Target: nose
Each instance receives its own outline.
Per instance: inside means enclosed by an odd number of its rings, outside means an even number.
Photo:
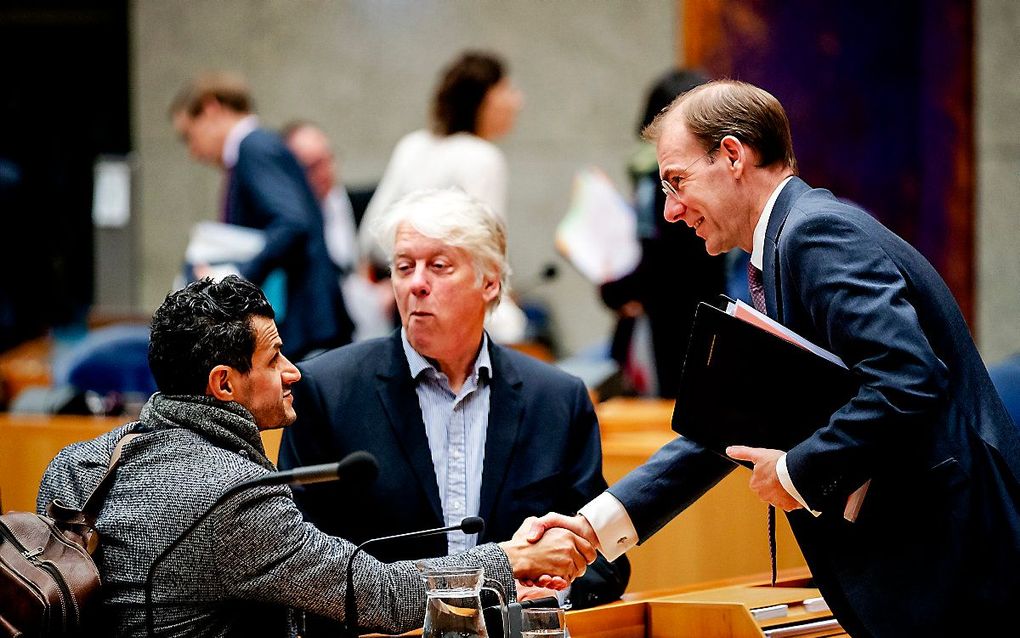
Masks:
[[[412,294],[416,297],[423,297],[428,295],[430,291],[430,284],[428,280],[424,266],[419,266],[415,271],[410,280],[410,289]]]
[[[292,384],[298,382],[301,378],[300,370],[288,359],[281,354],[280,356],[284,359],[284,363],[282,375],[285,384]]]
[[[665,220],[671,223],[675,223],[681,220],[686,212],[687,207],[675,197],[667,195],[663,213]]]

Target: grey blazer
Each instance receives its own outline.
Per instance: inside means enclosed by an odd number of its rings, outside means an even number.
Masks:
[[[206,397],[166,397],[156,393],[145,406],[139,421],[62,450],[45,471],[37,503],[40,513],[54,497],[77,507],[101,479],[116,441],[129,430],[145,433],[124,446],[120,467],[96,525],[102,538],[98,562],[103,581],[103,616],[96,635],[145,636],[144,585],[153,560],[226,490],[237,483],[272,471],[252,416],[238,404],[225,404]],[[161,636],[296,636],[295,610],[309,611],[338,620],[344,619],[345,569],[354,546],[343,539],[329,536],[303,520],[286,486],[256,488],[231,497],[168,556],[155,575],[154,600],[156,629]],[[414,564],[408,561],[384,564],[362,553],[354,562],[359,624],[366,629],[397,633],[420,627],[424,616],[425,590]],[[514,592],[511,568],[504,552],[497,546],[488,543],[463,554],[429,561],[438,564],[479,564],[509,592]]]

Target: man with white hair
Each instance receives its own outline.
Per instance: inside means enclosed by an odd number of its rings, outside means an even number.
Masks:
[[[482,325],[506,291],[508,275],[505,223],[483,204],[458,190],[434,190],[413,192],[394,205],[376,227],[391,264],[393,286],[402,326],[390,336],[335,349],[299,365],[304,381],[294,389],[299,419],[285,434],[280,453],[280,467],[292,467],[334,460],[353,450],[365,449],[381,460],[380,475],[373,487],[343,498],[331,485],[309,486],[295,496],[306,518],[327,532],[358,542],[374,537],[458,523],[465,516],[482,516],[487,524],[478,537],[455,534],[380,545],[369,551],[384,562],[412,556],[437,556],[464,550],[490,538],[511,535],[526,517],[558,509],[572,511],[605,489],[598,425],[590,399],[581,381],[547,364],[491,342]],[[572,586],[570,602],[582,607],[619,597],[630,575],[627,562],[598,560]]]

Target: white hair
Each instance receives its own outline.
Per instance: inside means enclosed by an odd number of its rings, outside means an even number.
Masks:
[[[407,223],[421,235],[464,250],[471,256],[476,276],[476,284],[480,286],[484,278],[499,279],[500,293],[486,305],[489,313],[498,306],[503,295],[509,291],[509,279],[511,272],[507,257],[507,232],[503,219],[492,211],[490,207],[457,188],[424,189],[411,192],[397,201],[373,224],[371,231],[386,254],[392,268],[397,231],[402,224]]]

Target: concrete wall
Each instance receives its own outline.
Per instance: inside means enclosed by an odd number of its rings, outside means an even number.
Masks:
[[[673,59],[676,5],[672,0],[578,0],[497,2],[489,0],[342,0],[338,1],[232,0],[136,0],[133,6],[134,131],[141,171],[141,235],[139,284],[144,311],[158,305],[180,263],[189,225],[215,216],[221,181],[216,171],[194,165],[174,138],[165,117],[166,104],[183,81],[201,68],[233,68],[250,76],[264,121],[271,127],[297,115],[317,120],[337,141],[350,183],[372,182],[381,174],[394,142],[404,133],[425,123],[427,101],[439,68],[461,48],[484,45],[502,52],[509,60],[515,82],[528,94],[516,131],[502,143],[510,164],[511,253],[521,286],[547,261],[558,260],[552,245],[553,231],[569,200],[571,175],[579,165],[600,164],[622,186],[624,157],[633,144],[632,130],[646,84]],[[991,362],[1020,349],[1020,93],[1020,5],[1013,0],[978,0],[975,6],[977,318],[974,325],[984,357]],[[589,286],[566,265],[559,280],[536,293],[550,302],[563,344],[572,352],[607,335],[612,321]]]
[[[976,123],[975,127],[977,188],[976,244],[977,272],[976,288],[977,310],[976,328],[982,353],[986,361],[991,363],[1020,350],[1020,63],[1020,4],[1012,0],[979,0],[976,6]]]
[[[166,117],[166,106],[182,83],[200,69],[225,68],[240,71],[250,79],[264,124],[275,127],[296,116],[320,122],[335,141],[345,161],[346,180],[354,184],[377,181],[399,136],[426,123],[428,101],[440,67],[465,47],[487,47],[502,53],[510,63],[513,80],[527,95],[516,131],[501,143],[510,166],[510,249],[517,282],[522,287],[548,260],[560,262],[560,279],[534,293],[550,303],[561,341],[569,353],[607,337],[613,318],[601,305],[594,290],[555,254],[552,234],[567,208],[574,170],[588,164],[600,165],[625,189],[624,162],[635,141],[634,129],[647,84],[673,62],[675,0],[558,0],[554,2],[535,0],[331,0],[138,0],[132,5],[133,125],[140,168],[141,269],[138,274],[143,310],[152,310],[162,300],[181,261],[188,229],[195,221],[216,218],[222,180],[216,170],[194,164],[174,137]]]

